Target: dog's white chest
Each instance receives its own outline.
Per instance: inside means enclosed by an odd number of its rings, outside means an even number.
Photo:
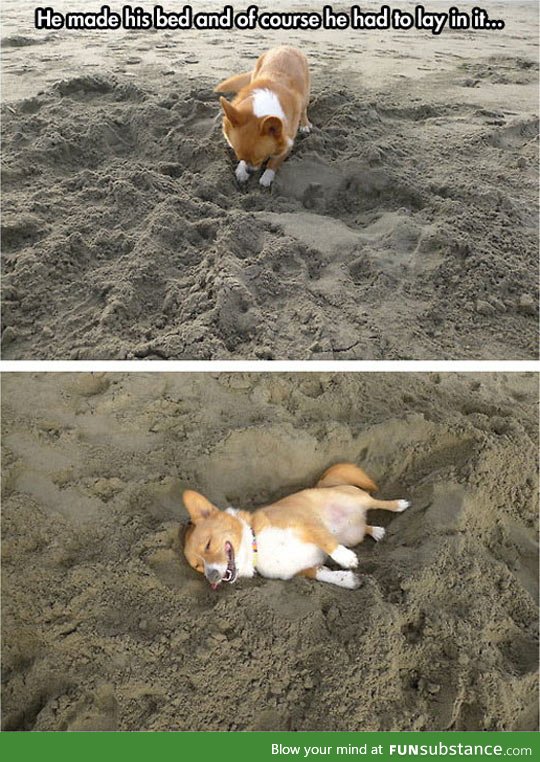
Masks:
[[[257,551],[256,569],[264,577],[284,579],[289,579],[304,569],[321,564],[325,556],[324,552],[314,544],[303,541],[293,529],[282,529],[273,527],[262,530],[257,536]]]

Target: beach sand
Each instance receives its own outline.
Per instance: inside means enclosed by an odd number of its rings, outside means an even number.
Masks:
[[[2,622],[3,729],[11,730],[534,730],[537,725],[537,597],[538,593],[537,516],[537,377],[533,374],[64,374],[6,374],[3,379]],[[369,513],[373,523],[386,526],[387,537],[377,545],[369,538],[357,548],[362,586],[354,592],[303,579],[289,581],[241,580],[216,592],[186,564],[178,546],[178,526],[185,517],[180,495],[187,486],[201,491],[218,505],[251,509],[314,483],[325,467],[341,460],[357,461],[379,483],[381,496],[410,498],[412,506],[405,514]]]
[[[415,31],[221,32],[124,31],[48,32],[33,30],[32,4],[7,0],[3,4],[3,358],[291,359],[531,359],[537,357],[537,306],[538,8],[535,2],[489,3],[490,16],[506,20],[504,31],[428,33]],[[235,184],[233,158],[222,137],[215,83],[236,71],[250,69],[263,49],[286,41],[306,51],[313,72],[310,136],[300,138],[269,193],[253,178],[245,188]],[[73,10],[73,4],[60,0],[53,7]],[[272,8],[299,8],[298,4],[282,2]]]

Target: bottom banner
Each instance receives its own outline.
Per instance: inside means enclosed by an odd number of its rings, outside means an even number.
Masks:
[[[105,733],[33,733],[5,732],[0,735],[0,753],[20,761],[34,759],[72,762],[75,754],[78,761],[95,760],[97,754],[101,761],[129,754],[131,759],[146,759],[149,754],[164,753],[175,759],[187,754],[232,758],[250,758],[258,762],[276,760],[324,760],[334,762],[338,760],[405,760],[449,758],[453,760],[510,757],[539,759],[540,743],[538,734],[531,732],[369,732],[362,733],[320,732],[303,732],[203,733],[187,732],[151,733],[147,732]]]

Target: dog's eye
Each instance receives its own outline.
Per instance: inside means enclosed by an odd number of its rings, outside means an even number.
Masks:
[[[205,547],[205,551],[211,550],[210,549],[211,541],[209,540],[206,545]]]

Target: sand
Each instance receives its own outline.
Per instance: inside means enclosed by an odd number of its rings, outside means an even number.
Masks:
[[[537,728],[537,593],[537,376],[517,374],[139,374],[77,375],[44,373],[3,376],[3,499],[2,503],[3,727],[9,730],[498,730]],[[183,488],[200,489],[221,507],[229,505],[250,509],[312,484],[325,467],[344,458],[361,464],[379,482],[382,496],[411,498],[412,506],[405,514],[370,513],[373,522],[387,527],[387,537],[377,545],[369,539],[357,548],[362,585],[354,592],[303,579],[288,581],[244,580],[215,591],[183,561],[177,538]]]
[[[436,38],[428,32],[183,32],[39,32],[32,28],[32,4],[6,0],[3,4],[3,358],[146,359],[532,359],[537,357],[537,302],[538,10],[536,2],[489,3],[490,14],[507,22],[502,32],[445,32]],[[300,139],[269,193],[252,180],[245,188],[235,184],[233,159],[222,137],[214,84],[239,69],[249,69],[261,51],[286,40],[307,52],[313,72],[312,135]],[[60,10],[75,6],[61,0],[51,5]],[[284,2],[274,7],[298,8],[298,3]]]

